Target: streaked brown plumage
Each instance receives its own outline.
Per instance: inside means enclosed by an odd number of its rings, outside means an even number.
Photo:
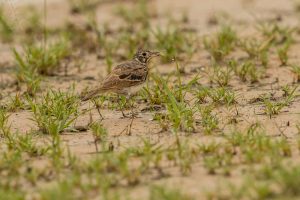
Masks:
[[[142,87],[143,83],[147,80],[149,68],[148,69],[148,64],[151,58],[161,55],[157,52],[153,52],[146,50],[138,50],[133,59],[130,61],[125,62],[116,66],[108,76],[104,80],[99,87],[97,87],[81,95],[81,100],[86,101],[97,96],[102,93],[109,92],[113,92],[119,94],[130,95],[138,91],[140,87]]]

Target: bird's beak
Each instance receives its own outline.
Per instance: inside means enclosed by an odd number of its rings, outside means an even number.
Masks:
[[[156,57],[161,56],[160,52],[152,52],[151,55],[152,57]]]

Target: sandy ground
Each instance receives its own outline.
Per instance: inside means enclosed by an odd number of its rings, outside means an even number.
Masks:
[[[208,22],[214,15],[227,16],[240,36],[250,35],[255,29],[255,24],[260,21],[273,21],[280,17],[282,25],[297,26],[300,18],[293,13],[294,9],[292,1],[282,0],[199,0],[161,0],[151,2],[156,9],[159,17],[170,15],[179,19],[185,11],[189,17],[189,25],[197,29],[199,36],[207,35],[217,30],[219,26],[209,24]],[[264,124],[267,134],[275,137],[284,133],[292,144],[298,133],[295,126],[299,120],[300,106],[300,99],[296,98],[291,105],[284,109],[281,114],[270,119],[268,116],[261,114],[263,109],[261,105],[250,102],[262,94],[274,93],[274,96],[282,97],[281,86],[294,83],[294,77],[288,68],[279,67],[280,63],[277,57],[271,57],[267,73],[268,77],[253,85],[240,83],[237,79],[230,81],[230,86],[238,95],[238,101],[237,108],[240,114],[238,118],[238,127],[244,128],[257,121]],[[118,135],[130,121],[130,119],[123,119],[120,111],[102,110],[104,118],[103,123],[109,134],[109,139],[115,146],[117,151],[127,147],[140,145],[141,138],[148,138],[152,141],[170,145],[175,139],[171,132],[160,132],[160,126],[153,120],[153,114],[149,112],[140,112],[139,117],[134,120],[131,136]],[[173,188],[181,188],[184,192],[203,200],[206,191],[212,191],[225,181],[234,181],[239,182],[243,167],[238,167],[230,177],[208,175],[201,162],[194,164],[191,174],[182,177],[176,167],[171,167],[167,170],[170,176],[159,180],[151,180],[132,189],[130,193],[143,195],[145,187],[150,183],[164,184]],[[97,85],[103,78],[106,73],[104,60],[97,60],[95,55],[84,56],[84,70],[78,73],[77,69],[71,69],[68,77],[49,77],[43,84],[45,88],[61,89],[65,90],[75,83],[77,93],[84,88]],[[64,133],[62,136],[64,143],[68,145],[73,152],[82,159],[90,158],[95,152],[91,131],[77,133]],[[15,78],[12,74],[13,60],[9,45],[5,44],[0,47],[1,67],[0,78],[1,96],[5,98],[16,93],[14,86],[10,86]],[[51,27],[63,26],[66,20],[78,20],[68,14],[68,5],[65,1],[49,0],[47,24]],[[10,120],[13,129],[22,132],[26,132],[36,128],[35,123],[30,120],[31,115],[30,111],[18,111],[11,114]],[[116,26],[121,22],[113,15],[114,3],[105,3],[97,9],[97,19],[100,24],[110,23]],[[9,7],[13,10],[12,17],[22,26],[22,17],[19,11],[24,5],[32,4],[41,10],[43,5],[41,0],[28,1],[20,1],[16,0],[11,2]],[[190,64],[185,67],[188,72],[199,66],[208,67],[209,63],[208,54],[204,49],[200,49],[198,54],[193,57]],[[200,126],[194,134],[187,136],[182,133],[182,137],[202,143],[219,138],[212,136],[205,136]],[[171,64],[164,65],[157,62],[155,68],[151,73],[170,73],[176,70],[175,65]],[[296,43],[289,53],[291,63],[299,63],[299,54],[300,44]],[[229,117],[235,115],[235,111],[229,111],[221,107],[218,114],[223,119],[222,124],[226,124]],[[89,115],[82,116],[76,121],[76,125],[84,125],[88,123]],[[154,23],[160,26],[164,26],[165,22],[159,18]],[[135,110],[141,110],[148,105],[138,104]],[[93,109],[92,113],[94,119],[99,118],[97,111]],[[208,82],[204,77],[200,82],[204,84]],[[133,195],[137,200],[142,197]],[[127,6],[131,6],[131,3],[123,3]],[[295,154],[295,159],[299,159],[299,155]],[[85,80],[86,77],[93,77],[89,80]],[[87,108],[88,104],[81,107]],[[187,75],[186,80],[190,79]]]

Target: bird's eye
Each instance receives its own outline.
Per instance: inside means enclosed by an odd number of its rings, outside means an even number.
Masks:
[[[146,56],[148,54],[145,52],[141,54],[144,56]]]

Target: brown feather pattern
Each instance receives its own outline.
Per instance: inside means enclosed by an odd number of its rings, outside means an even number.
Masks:
[[[129,88],[141,85],[146,81],[148,74],[148,70],[147,64],[149,60],[153,57],[160,55],[158,52],[142,51],[138,51],[135,56],[133,60],[125,62],[116,66],[106,78],[105,78],[100,86],[81,95],[81,100],[86,101],[97,96],[98,95],[105,92],[112,92],[120,94],[127,94]]]

